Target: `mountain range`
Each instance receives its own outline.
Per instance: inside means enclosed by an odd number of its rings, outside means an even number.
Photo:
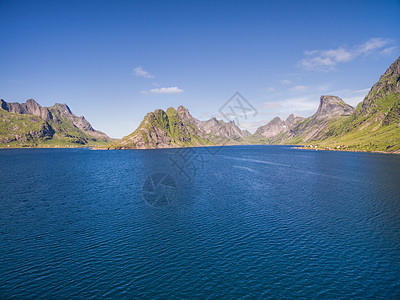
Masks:
[[[241,130],[233,121],[225,122],[214,118],[206,121],[200,121],[192,117],[187,108],[181,106],[176,110],[169,107],[166,112],[160,109],[147,115],[136,131],[120,140],[114,142],[106,147],[110,149],[136,149],[200,146],[236,144],[280,144],[307,145],[313,148],[377,151],[400,152],[400,57],[387,69],[362,102],[355,108],[344,102],[341,98],[331,95],[324,95],[320,97],[320,103],[316,113],[306,119],[292,114],[285,120],[276,117],[266,124],[258,128],[253,135],[246,131]]]
[[[275,144],[306,145],[315,149],[338,149],[370,151],[400,152],[400,56],[386,71],[374,85],[361,103],[355,108],[344,102],[341,98],[331,95],[320,96],[320,104],[315,114],[306,118],[291,115],[285,120],[276,117],[266,124],[258,128],[254,134],[239,128],[234,121],[227,122],[213,118],[205,121],[201,121],[193,117],[187,108],[180,106],[176,109],[170,107],[166,111],[159,109],[148,113],[135,131],[119,140],[112,140],[105,134],[94,129],[85,118],[74,115],[66,104],[57,104],[48,108],[42,107],[31,98],[24,103],[8,103],[1,99],[0,105],[0,144],[24,145],[63,144],[94,146],[101,149],[144,149],[249,144]]]
[[[289,142],[294,143],[323,140],[332,125],[338,122],[342,122],[354,113],[355,108],[347,104],[340,98],[336,96],[327,95],[325,96],[321,96],[319,106],[315,114],[307,118],[295,117],[293,114],[288,117],[286,121],[282,121],[278,116],[265,125],[258,128],[256,134],[260,135],[268,139],[269,144],[280,144]]]
[[[30,99],[23,103],[9,103],[0,98],[0,144],[10,146],[46,146],[101,145],[111,142],[111,139],[104,133],[94,129],[88,121],[82,116],[79,117],[72,113],[69,107],[65,104],[57,103],[50,107],[41,107],[35,100]]]
[[[290,137],[282,142],[288,144],[307,144],[311,143],[318,147],[325,148],[336,148],[345,146],[349,150],[383,151],[394,152],[399,152],[400,146],[400,58],[398,58],[386,71],[380,78],[378,82],[374,84],[367,95],[361,103],[354,109],[349,106],[337,98],[334,104],[332,97],[321,97],[321,102],[318,111],[312,116],[300,123],[292,129]],[[331,105],[325,106],[325,110],[328,114],[324,113],[324,101],[327,100]],[[336,105],[336,110],[332,107]]]
[[[114,142],[107,146],[108,149],[136,149],[159,148],[184,147],[206,146],[245,143],[247,137],[251,136],[250,132],[241,130],[233,121],[227,122],[213,118],[206,121],[201,121],[193,117],[185,107],[179,106],[176,110],[170,106],[166,111],[159,109],[147,114],[137,129],[131,134],[121,139]]]

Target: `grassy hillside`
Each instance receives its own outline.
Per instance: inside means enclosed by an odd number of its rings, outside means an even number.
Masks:
[[[158,109],[153,112],[147,114],[137,129],[132,133],[121,140],[113,142],[107,146],[107,148],[114,149],[131,149],[135,148],[140,149],[159,148],[182,147],[188,147],[208,145],[213,144],[205,138],[196,126],[190,115],[188,119],[185,119],[182,113],[184,113],[184,108],[179,111],[169,107],[166,112],[160,109]]]
[[[395,93],[376,99],[372,110],[362,110],[362,103],[359,104],[355,114],[341,122],[332,125],[325,139],[320,140],[316,143],[321,147],[325,147],[336,148],[340,146],[346,145],[348,150],[383,151],[388,151],[392,152],[400,150],[400,93]]]
[[[15,103],[7,104],[4,100],[0,109],[0,148],[27,147],[75,147],[104,145],[112,140],[101,132],[94,130],[86,120],[82,117],[78,117],[72,114],[67,106],[58,104],[49,108],[40,107],[34,100],[29,100],[23,104]],[[26,111],[23,113],[15,113],[7,110],[11,107],[18,107],[23,106]],[[47,112],[45,120],[41,115],[35,115],[35,113],[40,114],[44,111]],[[41,110],[31,110],[27,104],[33,106]]]
[[[358,104],[354,112],[349,116],[330,119],[321,125],[321,132],[315,137],[308,139],[306,135],[296,134],[296,130],[309,127],[312,118],[307,119],[294,129],[294,136],[284,142],[287,144],[304,144],[316,146],[320,148],[342,149],[358,151],[373,151],[400,152],[400,58],[398,58],[387,70],[374,85],[362,102]]]

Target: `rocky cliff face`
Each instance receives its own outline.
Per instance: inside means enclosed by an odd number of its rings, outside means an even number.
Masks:
[[[57,140],[61,143],[70,143],[87,144],[93,142],[109,142],[110,138],[102,132],[95,130],[85,118],[74,115],[66,104],[56,104],[51,107],[41,107],[35,100],[30,99],[23,103],[9,103],[1,99],[0,102],[0,121],[3,130],[0,133],[0,143],[9,143],[13,142],[28,143],[42,143],[53,139]]]
[[[147,114],[137,129],[131,134],[118,141],[112,143],[107,147],[110,149],[138,149],[179,147],[196,146],[206,145],[207,141],[204,139],[204,135],[197,127],[194,119],[186,108],[180,105],[177,110],[171,107],[165,111],[158,109]]]
[[[241,139],[251,135],[246,131],[242,131],[233,121],[228,123],[214,118],[206,121],[200,121],[194,118],[185,107],[179,106],[177,110],[171,107],[164,111],[160,109],[147,114],[137,129],[131,134],[118,141],[111,143],[107,148],[114,149],[136,149],[159,148],[183,147],[196,146],[206,146],[241,142]]]
[[[238,140],[247,137],[250,133],[242,130],[238,127],[234,121],[226,122],[222,120],[218,120],[215,118],[204,121],[200,121],[195,119],[196,126],[203,132],[211,139],[215,137]]]
[[[346,145],[350,149],[396,151],[400,151],[400,85],[399,81],[400,57],[392,64],[373,87],[363,101],[355,109],[336,96],[328,95],[321,96],[319,106],[315,114],[307,118],[296,117],[292,114],[285,120],[276,117],[265,125],[258,128],[254,135],[242,130],[233,122],[227,123],[214,118],[206,121],[200,121],[192,117],[187,109],[181,106],[176,110],[169,108],[166,112],[159,110],[148,114],[135,132],[119,141],[112,143],[110,148],[158,148],[232,144],[236,143],[251,144],[299,144],[310,143],[324,145]]]
[[[277,117],[272,120],[267,124],[258,128],[256,132],[253,136],[248,132],[240,129],[233,121],[227,122],[213,118],[209,120],[203,121],[198,120],[192,117],[187,108],[180,106],[177,110],[170,108],[165,111],[159,109],[153,112],[148,113],[138,128],[131,134],[118,141],[111,143],[108,148],[119,149],[126,149],[133,148],[137,149],[197,146],[229,144],[242,143],[242,144],[261,143],[283,143],[288,140],[301,136],[306,136],[305,140],[316,138],[326,131],[326,124],[338,118],[351,115],[355,109],[345,103],[340,98],[333,96],[321,96],[320,105],[317,111],[312,117],[305,119],[292,114],[284,121]]]
[[[293,137],[285,142],[288,143],[306,143],[311,142],[316,143],[334,148],[346,145],[346,149],[379,151],[400,152],[400,58],[398,58],[386,71],[374,85],[361,103],[357,105],[356,109],[353,109],[336,97],[326,96],[321,97],[321,102],[317,112],[312,117],[308,118],[293,129]]]
[[[279,117],[275,117],[269,122],[265,125],[260,127],[256,130],[256,134],[259,134],[267,138],[270,138],[280,134],[287,131],[287,127],[284,121],[282,121]]]
[[[282,120],[278,117],[276,117],[269,122],[265,125],[259,127],[256,131],[255,135],[259,135],[267,139],[268,143],[281,143],[291,137],[291,132],[294,127],[304,120],[304,118],[292,115],[291,113],[286,120]]]
[[[346,103],[340,98],[336,96],[320,96],[320,104],[316,113],[311,117],[315,120],[323,120],[333,118],[339,116],[350,116],[354,112],[354,108]]]
[[[305,118],[297,116],[293,115],[295,114],[290,114],[286,120],[285,122],[288,129],[291,130],[293,128],[305,119]]]
[[[296,117],[292,114],[283,122],[278,116],[265,125],[258,128],[256,134],[260,135],[268,139],[269,143],[284,143],[291,140],[296,139],[300,140],[304,142],[321,138],[329,129],[331,124],[339,119],[352,115],[354,108],[346,103],[338,97],[334,96],[321,96],[319,107],[314,115],[305,119],[300,117]]]
[[[16,103],[18,102],[11,103],[7,103],[2,99],[0,100],[1,104],[1,108],[6,111],[13,113],[19,114],[34,115],[38,116],[45,120],[50,120],[52,116],[48,108],[44,107],[41,107],[36,101],[32,99],[28,99],[25,103]]]
[[[84,116],[77,116],[73,114],[70,108],[65,104],[56,103],[54,106],[48,108],[50,115],[50,121],[59,125],[70,125],[73,127],[75,127],[95,139],[99,139],[101,140],[108,141],[111,139],[107,135],[100,131],[94,129],[91,125],[85,118]]]
[[[200,121],[193,118],[185,107],[181,106],[176,110],[170,107],[166,112],[160,110],[147,114],[140,126],[130,135],[117,142],[112,143],[109,147],[118,149],[125,148],[156,148],[179,147],[230,144],[234,143],[253,144],[291,144],[316,143],[323,144],[336,143],[347,144],[349,149],[361,149],[395,151],[400,151],[400,74],[400,57],[387,69],[362,102],[355,109],[336,96],[327,95],[321,96],[319,106],[315,114],[307,118],[296,117],[292,114],[285,120],[276,117],[264,126],[259,127],[254,135],[242,130],[233,122],[227,123],[214,118],[206,121]]]
[[[400,56],[386,71],[374,85],[361,103],[357,107],[353,114],[347,118],[340,124],[335,124],[330,130],[331,136],[327,136],[323,143],[331,143],[333,142],[346,144],[355,149],[396,152],[400,152]]]
[[[374,84],[368,94],[360,105],[358,113],[363,114],[374,112],[379,105],[379,103],[375,103],[379,100],[386,97],[391,94],[400,94],[400,56],[386,71],[380,78],[378,82]]]

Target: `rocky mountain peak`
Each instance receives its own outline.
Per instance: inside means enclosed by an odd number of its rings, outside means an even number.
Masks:
[[[26,110],[31,114],[34,115],[40,115],[41,113],[41,106],[33,99],[28,99],[25,103]]]
[[[368,94],[364,99],[361,105],[361,111],[362,113],[374,111],[375,103],[376,100],[384,97],[389,94],[396,93],[400,93],[400,57],[395,61],[391,65],[386,71],[380,78],[378,82],[374,84]]]
[[[325,119],[337,116],[348,116],[353,113],[355,109],[351,106],[347,104],[340,98],[336,96],[328,95],[323,95],[320,99],[320,104],[317,111],[312,118],[319,120],[320,119]]]
[[[233,120],[226,122],[222,120],[219,120],[215,117],[205,121],[202,121],[195,119],[195,124],[203,133],[217,137],[229,139],[240,139],[248,135],[248,133],[240,129]]]
[[[343,102],[344,104],[344,101],[340,98],[336,96],[330,95],[322,95],[320,98],[320,105],[328,104],[330,103],[334,103],[338,104]]]
[[[304,120],[305,118],[297,116],[293,115],[295,114],[290,114],[287,118],[285,122],[286,126],[290,129],[291,129],[296,125]]]
[[[279,117],[275,117],[265,125],[260,127],[256,130],[256,134],[262,135],[264,137],[269,138],[279,134],[279,133],[284,132],[288,129],[287,128],[284,121],[282,121]]]
[[[181,105],[177,108],[177,112],[186,112],[184,113],[189,112],[187,108],[182,105]]]
[[[294,114],[291,114],[287,117],[286,122],[290,121],[288,122],[290,122],[294,120],[295,118]]]
[[[33,136],[38,139],[43,141],[54,138],[60,139],[65,142],[72,143],[84,144],[91,140],[93,142],[111,140],[108,136],[101,132],[93,129],[91,125],[83,116],[79,117],[73,114],[67,105],[58,103],[51,107],[42,107],[33,99],[29,99],[22,103],[15,102],[9,103],[1,99],[0,104],[1,109],[7,111],[9,115],[5,114],[6,118],[11,119],[16,118],[13,114],[37,116],[34,118],[25,119],[24,125],[20,127],[16,126],[11,133],[16,130],[23,132],[27,132],[23,135],[19,134],[10,135],[6,141],[21,141],[23,142],[32,140]],[[42,122],[42,128],[38,131],[33,124],[37,124]]]
[[[287,133],[288,133],[297,125],[302,121],[304,120],[304,118],[295,116],[294,114],[290,114],[286,119],[285,121],[280,118],[281,117],[276,117],[274,118],[265,125],[261,126],[256,130],[256,134],[258,134],[266,138],[270,138],[275,137],[280,134]]]
[[[68,105],[60,103],[55,103],[55,105],[53,107],[60,111],[62,113],[66,115],[68,115],[72,114],[72,112],[68,106]]]
[[[283,122],[280,117],[275,117],[268,123],[273,124],[279,124]]]
[[[188,109],[181,105],[180,105],[177,110],[177,112],[179,116],[183,122],[183,123],[190,124],[194,124],[195,122],[194,118],[193,118]]]
[[[380,80],[384,79],[388,77],[395,76],[400,74],[400,56],[396,61],[392,63],[383,75],[381,75]]]
[[[3,100],[1,100],[1,107],[2,109],[12,113],[30,115],[34,115],[39,116],[45,120],[49,120],[51,118],[51,114],[47,108],[45,107],[40,106],[34,99],[29,99],[24,103],[19,103],[17,102],[9,103]]]
[[[153,114],[156,116],[161,115],[165,115],[166,114],[164,110],[160,109],[156,109]]]
[[[25,104],[26,103],[28,105],[37,107],[41,107],[35,100],[31,98],[31,99],[26,100]]]

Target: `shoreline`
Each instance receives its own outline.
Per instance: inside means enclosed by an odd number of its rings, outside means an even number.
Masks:
[[[301,150],[322,151],[348,152],[363,153],[370,153],[391,154],[400,155],[400,150],[395,151],[391,152],[387,151],[357,150],[330,149],[320,148],[315,148],[317,149],[301,146],[303,145],[295,145],[273,144],[227,144],[225,145],[209,145],[199,146],[177,147],[153,148],[132,148],[116,149],[104,147],[93,146],[87,145],[89,146],[64,147],[66,146],[52,147],[35,147],[31,146],[27,147],[6,147],[0,146],[0,150],[5,149],[9,150],[16,149],[70,149],[87,148],[91,150],[100,150],[104,151],[111,150],[151,150],[174,149],[195,148],[216,147],[220,147],[243,146],[290,146],[295,149]]]
[[[400,150],[395,151],[391,152],[387,151],[380,151],[362,150],[355,150],[331,149],[323,149],[325,148],[315,149],[311,148],[302,146],[297,146],[295,145],[292,147],[297,149],[304,150],[323,151],[348,152],[363,153],[371,153],[390,154],[400,155]]]
[[[0,146],[0,150],[5,149],[9,150],[16,149],[69,149],[86,148],[90,148],[95,146],[81,146],[71,147],[66,146],[50,147],[40,147],[30,146],[22,147],[24,146],[16,147],[6,147]]]

